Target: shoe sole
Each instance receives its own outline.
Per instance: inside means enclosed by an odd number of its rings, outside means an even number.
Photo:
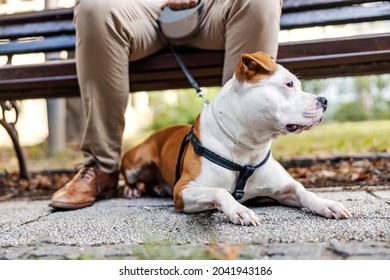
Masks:
[[[49,203],[49,206],[56,209],[69,210],[75,210],[88,207],[93,205],[95,202],[95,201],[93,202],[86,203],[80,204],[73,204],[57,202],[53,202]]]
[[[88,202],[84,203],[74,204],[76,203],[71,203],[57,202],[53,201],[49,203],[49,206],[57,209],[68,210],[75,210],[85,208],[93,205],[96,201],[104,199],[108,199],[112,198],[116,196],[117,190],[115,189],[110,189],[106,191],[97,196],[95,201]]]

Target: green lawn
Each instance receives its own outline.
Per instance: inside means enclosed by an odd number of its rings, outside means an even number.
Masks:
[[[334,123],[323,123],[310,131],[306,131],[298,135],[290,135],[282,137],[274,141],[272,150],[274,155],[277,159],[290,158],[296,156],[304,156],[311,155],[315,156],[328,155],[346,155],[373,152],[390,152],[390,119],[383,121],[370,121],[356,122]]]

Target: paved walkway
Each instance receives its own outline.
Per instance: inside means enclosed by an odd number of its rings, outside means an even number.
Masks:
[[[233,225],[219,212],[211,211],[198,214],[181,214],[173,212],[173,201],[169,199],[144,198],[135,200],[115,199],[100,201],[91,207],[73,211],[53,212],[46,201],[12,201],[0,203],[0,259],[81,259],[85,258],[100,259],[173,259],[190,258],[194,259],[231,257],[242,259],[390,259],[390,187],[369,187],[346,191],[341,188],[333,188],[317,191],[320,196],[342,202],[353,212],[353,217],[347,220],[329,220],[303,210],[274,205],[250,206],[263,219],[259,227],[245,227]]]

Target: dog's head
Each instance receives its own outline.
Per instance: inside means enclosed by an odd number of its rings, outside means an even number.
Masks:
[[[320,123],[324,116],[324,113],[327,107],[327,100],[323,97],[318,97],[312,94],[304,92],[301,87],[301,83],[298,78],[282,66],[274,62],[273,58],[266,54],[261,52],[250,54],[243,54],[236,68],[235,75],[234,91],[238,97],[236,101],[241,103],[241,112],[246,121],[253,124],[252,129],[257,129],[269,131],[273,137],[290,133],[298,133],[310,129]]]

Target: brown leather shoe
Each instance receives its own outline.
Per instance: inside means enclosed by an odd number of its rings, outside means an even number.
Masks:
[[[72,210],[87,207],[93,205],[98,199],[110,198],[114,197],[116,194],[118,178],[118,173],[108,174],[101,171],[94,165],[90,166],[86,166],[77,173],[72,180],[68,182],[65,186],[57,191],[53,194],[51,203],[48,205],[55,208]]]

